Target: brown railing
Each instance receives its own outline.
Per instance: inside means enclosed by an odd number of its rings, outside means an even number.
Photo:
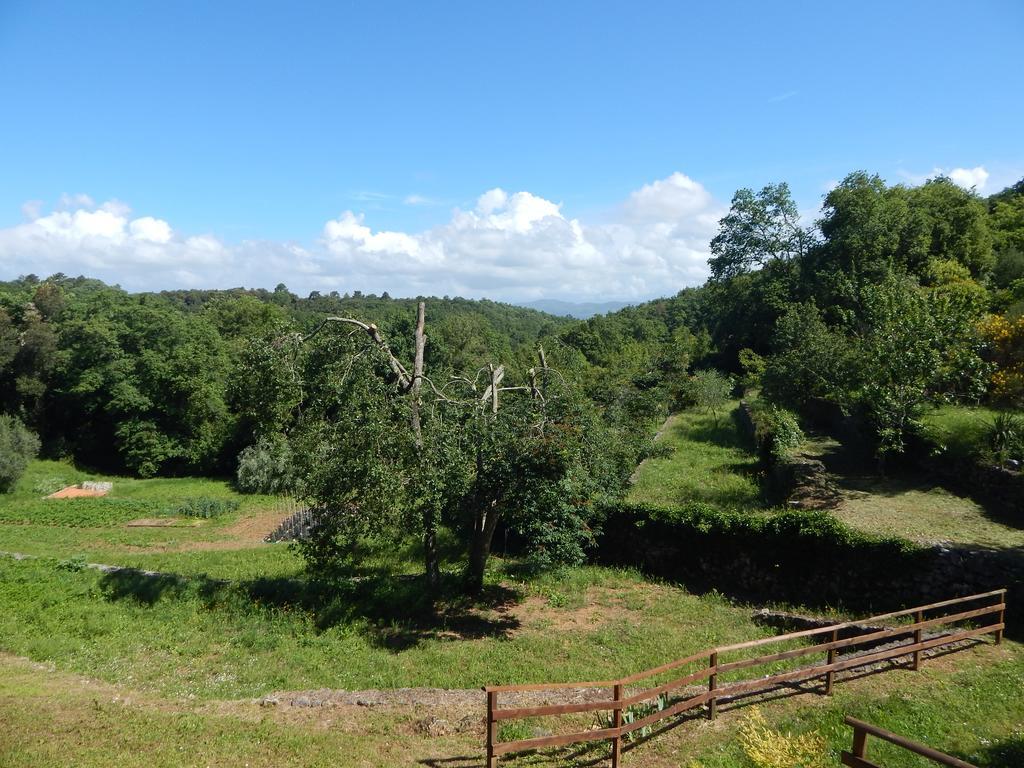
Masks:
[[[485,687],[487,707],[487,768],[495,768],[499,755],[604,740],[611,741],[611,766],[619,768],[623,737],[649,727],[665,719],[706,704],[708,718],[715,719],[719,699],[766,693],[782,683],[793,683],[824,677],[824,694],[831,694],[836,673],[909,655],[913,669],[919,668],[922,652],[992,633],[999,644],[1004,630],[1005,588],[875,616],[711,649],[626,677],[610,681],[491,686]],[[607,726],[562,734],[499,742],[499,723],[533,717],[556,716],[603,711],[612,713]],[[508,708],[499,708],[499,694],[610,688],[612,699]],[[731,672],[817,653],[826,653],[826,662],[772,673],[760,678],[727,682],[719,679]],[[724,656],[770,644],[813,638],[824,635],[828,640],[760,656],[723,661]],[[995,622],[982,626],[962,628],[926,639],[922,636],[925,629],[979,618],[996,614]],[[626,687],[698,663],[700,669],[635,692],[628,692]],[[994,598],[995,602],[984,606],[925,618],[925,613]],[[654,700],[660,701],[664,707],[634,719],[624,717],[624,713],[637,714],[629,708]],[[706,688],[672,703],[663,696],[705,680]],[[912,616],[913,622],[863,631],[863,625]],[[840,658],[840,651],[870,642],[872,647]],[[891,644],[899,637],[910,636],[908,643]]]
[[[879,765],[866,759],[867,736],[871,735],[894,744],[904,749],[926,758],[937,764],[954,768],[977,768],[971,764],[883,729],[848,716],[844,721],[854,729],[851,752],[844,751],[841,756],[842,764],[851,768],[882,768]]]

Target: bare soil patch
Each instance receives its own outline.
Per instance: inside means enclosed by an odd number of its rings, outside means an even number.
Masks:
[[[105,496],[109,493],[109,489],[82,488],[76,485],[66,487],[47,496],[46,498],[53,499],[80,498],[92,498]]]
[[[267,545],[265,539],[290,513],[270,510],[255,512],[244,516],[221,530],[216,540],[184,542],[161,551],[169,552],[200,551],[218,551],[253,548]]]
[[[582,605],[571,607],[559,607],[558,600],[551,596],[533,595],[507,608],[507,613],[518,622],[521,631],[538,630],[575,631],[580,630],[591,631],[602,626],[628,620],[650,603],[658,601],[663,586],[645,584],[641,586],[617,589],[601,587],[589,587],[583,597]]]

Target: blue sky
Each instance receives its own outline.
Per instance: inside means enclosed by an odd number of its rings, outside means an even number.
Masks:
[[[858,168],[876,171],[892,182],[916,183],[941,168],[990,193],[1024,176],[1024,85],[1018,56],[1024,35],[1024,2],[753,3],[441,2],[231,3],[59,3],[6,1],[0,7],[0,278],[49,269],[94,274],[132,288],[287,284],[292,288],[446,293],[511,298],[646,298],[700,282],[713,223],[737,187],[788,180],[802,208],[813,213],[829,183]]]

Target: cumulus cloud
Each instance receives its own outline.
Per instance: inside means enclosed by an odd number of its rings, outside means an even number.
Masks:
[[[30,217],[29,221],[0,231],[0,263],[8,276],[30,273],[46,275],[56,272],[81,273],[134,287],[173,287],[187,284],[194,279],[198,285],[212,277],[209,271],[231,264],[231,250],[215,238],[208,236],[178,236],[167,221],[148,216],[132,218],[130,209],[123,203],[112,201],[96,206],[87,195],[62,196],[55,210],[44,215],[39,205],[25,211]]]
[[[959,186],[969,189],[973,187],[980,191],[984,188],[990,175],[988,171],[982,166],[978,166],[970,169],[964,168],[955,168],[949,171],[947,175]]]
[[[679,172],[638,188],[599,222],[588,223],[566,215],[561,204],[525,191],[487,190],[467,209],[456,208],[445,223],[417,233],[373,228],[362,212],[348,210],[324,224],[318,240],[311,245],[248,241],[230,245],[211,235],[182,235],[164,220],[150,216],[134,217],[124,205],[81,199],[73,210],[59,208],[43,216],[37,208],[31,221],[0,231],[0,261],[8,274],[61,272],[90,274],[132,288],[259,286],[270,287],[282,281],[294,290],[357,290],[407,295],[459,295],[514,300],[550,297],[569,299],[615,298],[640,299],[666,294],[703,281],[707,273],[708,244],[726,208],[698,182]]]
[[[927,180],[941,176],[946,176],[959,186],[965,189],[974,189],[979,192],[983,190],[991,173],[983,166],[977,166],[973,168],[966,168],[958,167],[950,169],[945,169],[938,167],[933,168],[931,172],[922,174],[917,174],[901,170],[899,175],[914,185],[922,184]]]

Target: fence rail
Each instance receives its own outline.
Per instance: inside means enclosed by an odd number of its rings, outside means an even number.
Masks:
[[[874,616],[710,649],[623,678],[602,681],[485,686],[487,706],[486,768],[496,768],[498,757],[503,754],[605,740],[611,741],[611,765],[618,768],[624,736],[705,704],[708,718],[715,719],[718,700],[768,692],[780,684],[824,678],[824,694],[831,694],[836,673],[909,655],[912,669],[919,669],[923,652],[991,633],[997,644],[1001,642],[1005,625],[1005,588]],[[607,727],[525,739],[499,741],[498,730],[500,722],[536,717],[557,716],[604,711],[612,713]],[[609,689],[612,697],[596,701],[499,708],[500,694],[602,688]],[[825,662],[773,673],[760,678],[733,682],[722,681],[718,676],[734,671],[825,652]],[[705,689],[627,723],[623,714],[632,707],[706,680]],[[796,640],[816,639],[824,635],[828,639],[774,653],[722,662],[723,656]],[[957,627],[955,631],[925,639],[923,630],[994,615],[996,620],[982,626]],[[627,687],[698,663],[700,668],[627,695]],[[990,604],[926,618],[924,614],[993,598]],[[842,651],[866,644],[890,643],[904,636],[910,641],[841,655]],[[871,625],[912,616],[912,622],[861,631],[865,624]]]
[[[894,744],[906,750],[926,758],[937,764],[954,768],[977,768],[971,764],[863,721],[847,716],[844,721],[854,729],[851,751],[842,753],[841,758],[842,764],[851,768],[881,768],[875,763],[866,759],[867,743],[867,736],[871,735]]]

